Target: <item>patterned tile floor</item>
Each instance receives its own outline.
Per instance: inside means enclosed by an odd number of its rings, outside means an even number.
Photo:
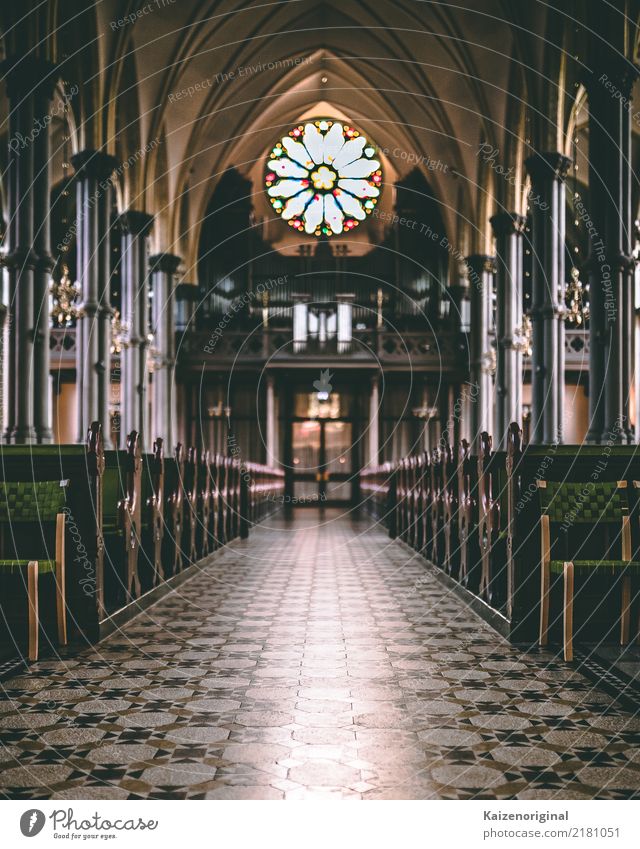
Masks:
[[[12,798],[147,798],[288,799],[326,797],[364,798],[627,798],[640,795],[640,718],[630,714],[549,653],[523,656],[443,589],[421,561],[364,519],[356,522],[332,512],[299,511],[293,523],[277,520],[254,531],[251,539],[214,556],[193,579],[97,647],[68,660],[45,660],[32,666],[29,674],[5,682],[0,717],[0,794]]]

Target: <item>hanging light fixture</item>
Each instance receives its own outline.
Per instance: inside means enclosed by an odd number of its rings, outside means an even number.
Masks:
[[[483,354],[481,367],[483,372],[490,375],[494,375],[496,371],[497,360],[495,348],[491,347]]]
[[[574,266],[570,271],[571,281],[567,285],[565,291],[565,301],[566,305],[565,316],[566,321],[577,328],[582,327],[589,318],[589,305],[584,302],[584,295],[585,289],[580,279],[579,270]]]
[[[522,325],[515,328],[513,334],[513,348],[528,357],[532,356],[532,329],[531,320],[528,315],[523,315]]]
[[[62,264],[62,276],[58,282],[52,279],[50,287],[52,302],[50,313],[56,327],[70,327],[78,318],[82,312],[79,302],[80,294],[80,289],[77,283],[71,281],[67,264]]]
[[[121,321],[120,312],[115,308],[111,323],[111,354],[120,354],[125,343],[127,333],[128,329],[126,324]]]
[[[160,350],[155,344],[155,337],[153,333],[149,333],[147,336],[147,365],[150,372],[152,373],[161,369],[164,364],[164,359]]]

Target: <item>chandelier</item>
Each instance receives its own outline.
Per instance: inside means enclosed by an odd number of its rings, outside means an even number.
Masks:
[[[62,275],[59,281],[52,280],[50,288],[52,303],[50,314],[56,326],[61,327],[69,327],[81,314],[82,310],[78,302],[81,293],[78,284],[70,281],[68,265],[62,264]]]
[[[438,409],[434,406],[429,406],[424,401],[420,407],[412,408],[412,415],[420,419],[425,420],[430,420],[437,417],[438,413]]]
[[[125,322],[121,322],[120,312],[115,308],[111,323],[111,354],[120,354],[126,341],[128,327]]]
[[[494,375],[496,371],[496,367],[497,361],[495,348],[491,347],[483,354],[482,358],[481,369],[485,374]]]
[[[579,271],[575,266],[570,271],[571,281],[567,284],[565,292],[565,300],[566,306],[565,315],[565,319],[568,323],[577,327],[582,327],[589,317],[589,305],[584,303],[584,298],[585,288],[582,283],[579,276]]]
[[[150,372],[152,373],[161,369],[164,364],[164,359],[160,350],[155,344],[155,337],[153,333],[149,333],[147,336],[147,364]]]
[[[526,315],[523,318],[522,324],[514,329],[512,345],[515,350],[529,357],[532,355],[532,328],[530,316]]]

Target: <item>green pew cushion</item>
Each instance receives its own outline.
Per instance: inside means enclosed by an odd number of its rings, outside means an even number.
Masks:
[[[626,490],[619,488],[616,482],[589,483],[559,482],[546,481],[546,486],[539,488],[540,505],[543,512],[548,515],[551,522],[591,523],[621,521],[627,510],[628,503]]]
[[[550,563],[550,572],[553,574],[560,574],[564,572],[564,562],[573,562],[574,566],[574,571],[581,572],[587,572],[591,574],[607,575],[620,574],[624,572],[634,575],[640,575],[640,562],[635,561],[613,560],[575,560],[571,561],[553,560]]]
[[[24,559],[14,560],[0,559],[0,571],[4,573],[17,573],[25,569],[31,561]],[[32,558],[33,559],[37,559],[38,565],[38,570],[39,574],[43,574],[50,573],[55,571],[55,561]]]
[[[0,484],[0,522],[10,523],[15,522],[41,522],[54,521],[58,513],[62,511],[65,504],[65,486],[59,481],[25,482],[5,481]]]

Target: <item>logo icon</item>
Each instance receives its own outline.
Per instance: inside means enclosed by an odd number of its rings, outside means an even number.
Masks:
[[[20,821],[20,827],[22,834],[26,837],[33,837],[40,833],[44,826],[46,818],[44,813],[38,809],[30,809],[22,814]]]
[[[327,400],[332,390],[331,380],[333,376],[328,369],[322,369],[320,375],[320,379],[313,382],[313,386],[317,393],[318,400]]]

